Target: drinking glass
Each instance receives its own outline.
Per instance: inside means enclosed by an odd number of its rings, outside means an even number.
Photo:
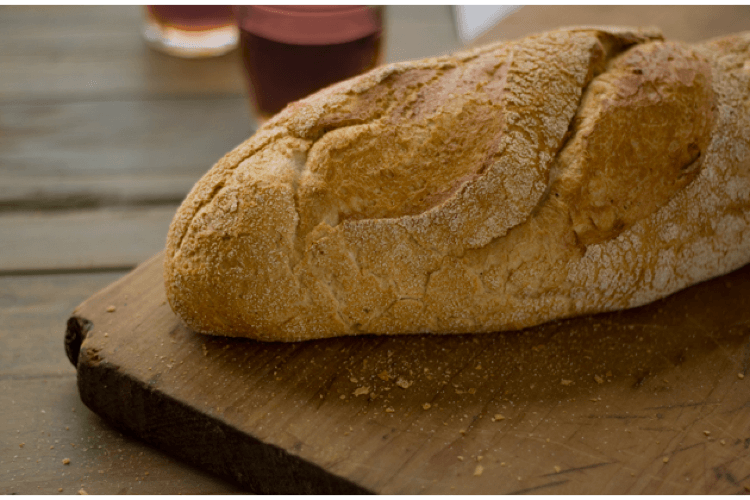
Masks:
[[[231,5],[151,5],[145,7],[143,30],[143,36],[153,48],[172,55],[191,58],[216,56],[229,52],[237,46],[238,32]]]
[[[258,122],[262,123],[285,107],[288,103],[304,97],[326,86],[369,70],[382,63],[383,53],[383,6],[309,6],[264,6],[253,5],[234,7],[240,33],[239,44],[253,113]]]

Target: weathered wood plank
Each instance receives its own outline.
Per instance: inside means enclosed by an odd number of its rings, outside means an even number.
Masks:
[[[0,378],[0,435],[0,494],[57,494],[62,487],[62,494],[74,495],[81,489],[90,494],[228,494],[241,493],[242,489],[235,484],[214,476],[203,469],[179,461],[114,428],[86,408],[77,395],[75,371],[71,370],[65,376],[18,379]],[[68,465],[63,464],[64,458],[71,459]]]
[[[744,5],[727,6],[717,5],[682,5],[668,6],[646,5],[581,5],[577,6],[555,5],[534,5],[521,8],[500,21],[488,31],[474,41],[472,45],[478,45],[503,39],[510,40],[530,34],[566,26],[589,25],[659,26],[667,40],[680,40],[690,42],[698,42],[714,37],[750,29],[750,9]]]
[[[187,60],[168,56],[149,49],[140,38],[141,6],[74,7],[70,6],[42,7],[4,7],[0,8],[0,101],[59,98],[64,99],[110,99],[114,98],[147,99],[166,96],[193,96],[197,95],[244,96],[246,91],[238,50],[220,57],[197,60]],[[448,6],[389,6],[386,11],[386,25],[387,31],[385,61],[390,62],[429,56],[447,52],[455,48],[456,40]]]
[[[144,208],[85,210],[70,212],[11,213],[0,216],[0,273],[13,273],[40,270],[133,267],[164,247],[168,228],[177,206]]]
[[[81,399],[96,412],[167,450],[238,480],[256,492],[339,492],[357,489],[382,493],[482,493],[609,494],[742,493],[750,480],[750,384],[750,266],[639,309],[547,324],[521,332],[468,336],[357,337],[290,344],[269,343],[199,335],[182,326],[165,302],[159,255],[77,307],[69,334],[71,351],[76,352],[76,335],[85,336],[77,362]],[[198,429],[206,429],[206,438],[185,447],[185,438]]]
[[[70,313],[82,300],[123,276],[123,272],[71,275],[12,277],[0,277],[0,380],[20,378],[70,376],[75,373],[64,355],[64,349],[59,337],[62,327]]]
[[[456,34],[451,11],[452,7],[448,5],[388,5],[386,11],[385,62],[393,62],[432,57],[449,53],[459,48],[460,44]]]
[[[0,142],[1,181],[6,192],[12,188],[11,183],[17,178],[32,179],[42,177],[68,178],[85,176],[94,179],[123,178],[147,175],[156,176],[191,174],[197,177],[207,170],[223,155],[252,134],[254,127],[244,98],[203,100],[121,101],[4,105],[0,117],[0,128],[3,132]]]
[[[0,173],[0,213],[39,210],[88,209],[105,207],[175,205],[180,204],[200,175],[196,174],[153,175],[145,173],[126,177],[113,173],[103,178],[80,176],[69,177],[41,176],[33,178],[5,176]]]
[[[81,99],[107,98],[129,96],[133,98],[151,98],[160,96],[227,95],[242,96],[245,92],[238,51],[219,57],[197,60],[178,59],[149,49],[140,37],[141,6],[126,6],[76,7],[71,6],[21,7],[1,7],[0,12],[0,73],[0,101],[15,101],[22,99],[48,99],[52,98]]]
[[[102,274],[0,278],[0,437],[0,494],[53,494],[63,487],[63,493],[74,494],[82,487],[89,493],[173,494],[178,493],[237,493],[240,489],[198,469],[173,460],[164,454],[120,433],[89,411],[81,402],[76,390],[76,374],[66,357],[60,337],[67,317],[80,301],[120,277],[123,273],[100,273]],[[62,463],[64,457],[72,460],[68,466]]]

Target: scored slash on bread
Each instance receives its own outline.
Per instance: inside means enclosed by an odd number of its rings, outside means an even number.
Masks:
[[[178,211],[169,230],[164,268],[167,296],[175,313],[194,331],[272,341],[294,341],[345,335],[489,332],[521,328],[564,317],[633,307],[661,298],[687,286],[730,271],[750,262],[750,31],[695,45],[664,41],[656,28],[580,28],[554,31],[432,59],[388,65],[327,88],[287,107],[254,135],[218,162],[194,187]]]

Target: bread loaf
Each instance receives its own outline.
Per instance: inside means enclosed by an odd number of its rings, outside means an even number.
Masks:
[[[706,279],[734,270],[750,261],[750,31],[695,45],[664,41],[658,29],[584,27],[554,31],[432,59],[388,65],[330,87],[289,106],[221,160],[194,187],[178,211],[169,230],[164,268],[167,296],[174,311],[194,331],[272,341],[293,341],[345,335],[492,332],[526,327],[553,319],[639,306]]]

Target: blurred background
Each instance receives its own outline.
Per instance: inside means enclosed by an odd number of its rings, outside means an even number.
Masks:
[[[140,6],[0,6],[0,437],[0,493],[138,493],[236,493],[236,487],[168,457],[110,428],[80,404],[75,385],[75,371],[64,355],[62,343],[66,319],[76,305],[163,248],[169,222],[182,199],[196,181],[222,155],[251,135],[258,125],[248,94],[241,49],[206,58],[175,57],[155,48],[144,39],[144,8]],[[382,11],[382,36],[378,62],[391,62],[440,55],[465,47],[576,24],[657,25],[669,39],[693,42],[750,28],[750,8],[743,6],[576,6],[422,6],[392,5]]]

